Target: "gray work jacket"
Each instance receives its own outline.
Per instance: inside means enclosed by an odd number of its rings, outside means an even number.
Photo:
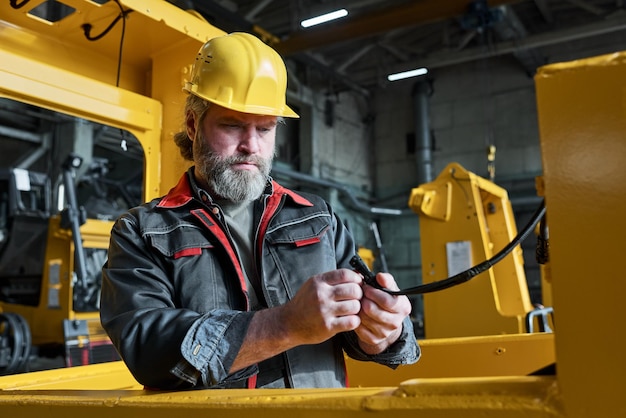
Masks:
[[[358,360],[373,361],[393,367],[417,361],[419,352],[410,320],[406,319],[401,337],[385,352],[371,357],[362,351],[353,332],[340,334],[321,344],[296,347],[274,358],[229,375],[228,371],[238,352],[253,314],[249,309],[248,289],[239,258],[223,220],[222,212],[206,193],[196,188],[191,169],[166,196],[132,209],[117,220],[112,230],[108,258],[103,270],[101,305],[101,322],[134,377],[147,387],[166,389],[189,387],[344,387],[346,382],[343,352]],[[268,307],[280,306],[290,300],[306,280],[314,275],[339,268],[349,268],[349,261],[356,249],[351,236],[324,200],[315,195],[293,192],[270,180],[266,192],[255,204],[255,255],[263,297]]]

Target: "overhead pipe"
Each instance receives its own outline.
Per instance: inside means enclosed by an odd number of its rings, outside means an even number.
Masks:
[[[415,83],[412,89],[415,133],[415,152],[417,159],[417,181],[419,185],[433,181],[433,176],[431,142],[429,116],[429,98],[432,93],[432,86],[430,80],[422,80]]]
[[[275,165],[272,169],[272,174],[276,176],[283,176],[288,179],[291,179],[315,185],[334,189],[338,191],[343,195],[347,197],[350,207],[360,212],[372,215],[399,216],[414,213],[409,209],[404,209],[376,207],[365,204],[356,197],[352,190],[340,183],[320,178]]]

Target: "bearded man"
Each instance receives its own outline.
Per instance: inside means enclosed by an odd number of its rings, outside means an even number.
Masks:
[[[349,268],[349,261],[355,253],[355,241],[326,201],[315,195],[285,189],[269,176],[275,149],[275,136],[281,117],[298,117],[285,103],[286,68],[277,53],[251,34],[235,33],[209,40],[199,51],[185,90],[189,93],[184,112],[184,129],[174,137],[182,156],[194,164],[167,195],[132,209],[117,220],[112,231],[108,259],[103,268],[101,323],[137,381],[154,389],[199,388],[281,388],[346,387],[344,353],[358,360],[373,361],[392,367],[417,361],[419,352],[409,317],[411,306],[406,296],[393,296],[363,283],[362,276]],[[398,289],[392,275],[379,272],[376,280],[384,287]]]

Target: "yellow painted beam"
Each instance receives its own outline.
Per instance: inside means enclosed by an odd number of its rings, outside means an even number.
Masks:
[[[626,281],[623,274],[624,238],[626,231],[626,169],[626,51],[597,57],[544,67],[535,75],[548,224],[550,231],[550,270],[556,324],[555,345],[558,362],[557,377],[564,397],[568,418],[626,417],[625,392],[626,357],[623,352]]]
[[[401,366],[394,370],[375,363],[357,361],[346,358],[350,387],[395,386],[406,380],[417,378],[435,378],[505,376],[523,376],[530,375],[555,364],[554,334],[536,333],[534,334],[520,334],[434,339],[427,339],[419,341],[422,352],[422,356],[419,362],[413,365]]]
[[[45,416],[49,418],[73,416],[80,413],[93,417],[169,418],[183,414],[221,416],[249,418],[251,414],[262,417],[305,417],[343,418],[367,416],[372,417],[446,417],[461,416],[465,418],[482,417],[562,417],[560,394],[554,377],[463,378],[417,379],[404,382],[396,387],[383,387],[340,389],[195,390],[170,392],[141,390],[121,362],[107,364],[84,366],[68,369],[32,373],[22,376],[9,376],[0,378],[0,411],[13,418]]]
[[[122,361],[75,367],[41,371],[4,376],[0,377],[0,398],[3,398],[7,391],[12,391],[26,395],[32,391],[44,391],[61,390],[65,392],[86,390],[91,392],[96,391],[139,390],[144,388],[133,377]]]

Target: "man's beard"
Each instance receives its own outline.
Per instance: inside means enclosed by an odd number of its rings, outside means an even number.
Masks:
[[[238,155],[223,157],[210,150],[204,138],[200,137],[194,141],[194,158],[198,174],[207,182],[211,192],[215,197],[235,202],[251,201],[261,196],[266,186],[272,163],[273,157],[267,159],[252,155]],[[258,170],[233,170],[232,165],[245,162],[251,162],[257,166]]]

